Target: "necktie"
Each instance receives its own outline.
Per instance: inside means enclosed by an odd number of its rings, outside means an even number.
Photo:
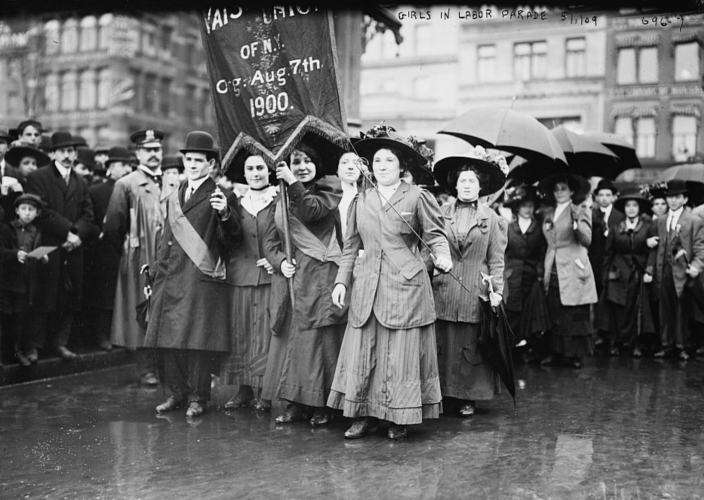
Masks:
[[[185,202],[187,202],[190,198],[193,193],[194,193],[195,189],[194,187],[191,187],[187,190],[186,195],[184,201]]]
[[[64,178],[66,185],[68,186],[70,179],[70,170],[69,170]]]

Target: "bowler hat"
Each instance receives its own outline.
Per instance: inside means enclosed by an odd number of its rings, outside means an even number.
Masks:
[[[60,131],[58,132],[54,132],[51,137],[51,151],[55,151],[55,150],[60,148],[75,147],[78,145],[71,134],[68,132]]]
[[[138,147],[144,147],[148,144],[153,143],[161,143],[165,135],[163,132],[157,130],[149,129],[144,129],[146,130],[141,130],[134,133],[130,136],[131,141]]]
[[[203,131],[191,131],[186,138],[186,144],[184,148],[179,150],[181,153],[194,152],[204,153],[209,159],[217,156],[218,152],[215,148],[214,143],[214,139],[212,135]]]
[[[52,150],[52,142],[51,138],[52,137],[47,134],[42,134],[40,141],[39,148],[41,150],[46,153],[51,152]]]
[[[98,144],[94,149],[95,155],[103,153],[105,154],[109,154],[110,147],[104,144]]]
[[[37,167],[41,167],[50,163],[51,161],[50,157],[40,150],[32,146],[26,145],[16,146],[10,148],[6,153],[5,158],[8,163],[14,166],[18,167],[22,159],[27,156],[32,157],[36,160]]]
[[[589,181],[579,175],[566,173],[557,173],[549,176],[540,181],[538,187],[539,194],[549,202],[554,202],[554,186],[559,182],[565,182],[573,193],[572,198],[573,202],[580,203],[590,191],[590,185]]]
[[[74,140],[78,146],[83,146],[88,147],[88,144],[86,139],[82,136],[78,135],[75,135],[73,136]]]
[[[110,163],[117,162],[129,163],[132,159],[129,152],[125,147],[116,146],[109,149],[108,154],[108,159],[104,163],[105,167],[109,167]]]
[[[30,204],[34,206],[40,211],[43,207],[43,203],[40,197],[34,194],[29,193],[25,193],[16,198],[14,202],[14,206],[18,207],[22,204]]]
[[[677,179],[672,179],[667,182],[667,190],[664,196],[675,196],[680,194],[684,194],[684,195],[688,194],[688,190],[687,185],[685,180]]]
[[[8,131],[5,129],[0,129],[0,140],[3,140],[9,143],[10,142],[15,139],[14,138],[14,137],[10,135]]]
[[[184,172],[184,167],[183,162],[180,156],[176,155],[165,155],[162,161],[161,168],[162,172],[167,169],[176,168],[180,172]]]
[[[92,149],[85,147],[80,146],[75,150],[77,151],[76,164],[82,164],[91,170],[95,168],[94,153]]]
[[[480,191],[479,196],[487,196],[497,192],[504,186],[506,179],[506,175],[499,164],[492,161],[483,148],[473,148],[461,155],[446,157],[436,163],[433,171],[435,178],[439,185],[444,187],[454,194],[456,191],[456,186],[451,179],[453,172],[462,167],[469,167],[479,173],[484,177],[483,182],[480,183]]]
[[[598,183],[595,190],[594,189],[594,194],[598,194],[600,190],[605,189],[610,190],[613,194],[617,194],[618,192],[615,185],[611,180],[607,179],[601,179]]]
[[[621,212],[624,212],[624,208],[627,201],[632,200],[637,201],[639,205],[641,214],[649,212],[651,208],[651,203],[641,192],[639,188],[629,188],[619,195],[619,197],[613,204],[614,208]]]

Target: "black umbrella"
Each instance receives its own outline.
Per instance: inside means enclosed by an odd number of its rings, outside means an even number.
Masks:
[[[513,361],[511,352],[514,343],[513,333],[511,329],[502,302],[496,307],[491,306],[490,301],[482,299],[481,304],[482,312],[481,331],[478,343],[480,349],[502,381],[515,402],[515,385]],[[489,278],[489,291],[494,292]]]

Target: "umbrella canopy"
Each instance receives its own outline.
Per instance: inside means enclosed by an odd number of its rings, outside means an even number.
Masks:
[[[689,191],[689,198],[691,203],[697,206],[704,202],[704,164],[700,163],[693,164],[684,164],[671,167],[665,170],[658,176],[657,180],[666,182],[671,180],[678,179],[686,181],[687,188]]]
[[[621,160],[622,171],[632,168],[642,168],[635,151],[634,146],[621,136],[613,133],[609,133],[592,131],[588,131],[583,134],[596,140],[614,152]]]
[[[529,184],[533,184],[552,174],[568,172],[568,168],[566,164],[542,161],[530,161],[515,155],[509,163],[509,168],[508,179],[514,179],[523,181]]]
[[[574,132],[561,125],[551,130],[564,152],[571,171],[587,177],[594,176],[604,177],[613,179],[629,167],[624,167],[619,158],[614,152],[590,136]]]
[[[475,146],[480,145],[486,148],[495,148],[517,154],[528,160],[556,163],[568,164],[563,151],[554,135],[533,116],[506,108],[474,108],[463,114],[448,124],[440,133],[454,136],[466,141]]]

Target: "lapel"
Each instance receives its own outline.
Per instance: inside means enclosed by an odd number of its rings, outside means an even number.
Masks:
[[[151,180],[145,172],[140,169],[138,171],[140,175],[138,182],[138,185],[144,189],[147,193],[154,194],[158,197],[160,197],[160,190],[158,187],[158,185],[151,181]]]
[[[53,175],[53,180],[64,196],[66,198],[68,187],[65,181],[60,172],[54,163],[52,163],[51,167]]]
[[[208,198],[210,187],[213,182],[212,179],[208,178],[201,184],[191,196],[187,202],[181,204],[184,214],[200,203],[205,199]],[[186,189],[188,189],[188,182],[185,182],[182,187],[182,191],[180,193],[180,199],[183,200],[185,196]]]
[[[384,203],[378,193],[377,196],[386,213],[390,211],[393,216],[398,217],[391,209],[391,206],[395,206],[399,204],[405,197],[406,193],[409,191],[410,187],[405,181],[401,181],[401,183],[397,189],[388,201],[388,204],[384,205]]]
[[[450,242],[457,252],[459,253],[460,251],[459,243],[456,231],[455,217],[456,211],[456,201],[452,201],[443,212],[443,215],[445,219],[445,226],[450,228],[450,236],[451,234]]]
[[[69,175],[69,182],[67,186],[66,195],[67,200],[73,194],[75,193],[79,186],[80,180],[77,174],[72,169]]]
[[[489,216],[488,214],[489,208],[481,202],[477,201],[477,207],[475,216],[470,223],[469,230],[465,239],[464,246],[465,247],[472,242],[472,229],[480,225],[482,226],[486,226],[486,222]]]

